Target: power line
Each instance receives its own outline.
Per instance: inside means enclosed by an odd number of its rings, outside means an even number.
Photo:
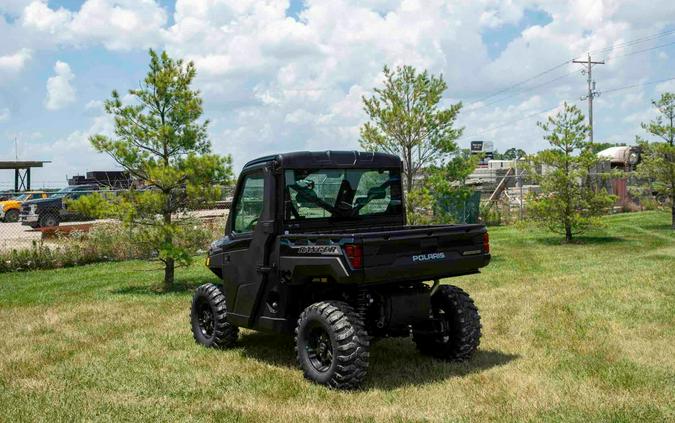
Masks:
[[[502,124],[488,128],[483,131],[474,134],[470,136],[463,136],[456,141],[470,139],[474,139],[494,130],[513,125],[513,124],[541,114],[549,112],[561,106],[561,104],[554,105],[555,106],[526,115],[518,119]],[[675,76],[670,78],[629,85],[610,89],[602,92],[605,94],[641,86],[647,86],[669,81],[675,80]],[[562,100],[571,103],[576,103],[568,100]]]
[[[488,128],[483,131],[476,133],[471,136],[463,136],[456,141],[467,139],[474,139],[480,136],[493,131],[493,130],[512,125],[515,123],[522,121],[541,114],[549,112],[562,106],[559,104],[555,105],[555,106],[526,115],[518,119],[511,121],[507,123],[495,126]]]
[[[481,105],[470,110],[475,110],[490,106],[501,102],[508,99],[534,90],[566,78],[573,74],[577,72],[577,70],[573,70],[555,78],[533,86],[524,89],[512,94]]]
[[[614,92],[632,88],[643,86],[647,86],[656,84],[673,80],[675,80],[675,77],[670,77],[670,78],[642,83],[634,84],[616,88],[611,89],[603,91],[603,94],[607,95],[606,94]]]
[[[466,104],[471,105],[480,102],[507,92],[513,89],[521,86],[533,80],[537,79],[558,69],[573,61],[569,60],[558,64],[535,75],[510,85],[491,94],[479,98]],[[638,38],[604,48],[589,51],[589,54],[594,54],[626,48],[657,39],[662,38],[675,33],[675,29]],[[666,44],[648,49],[632,52],[625,55],[627,56],[659,48],[673,44],[673,43]],[[491,102],[492,104],[522,93],[522,91],[513,94]],[[562,79],[562,77],[557,77],[540,85],[546,85],[557,80]],[[534,88],[531,87],[526,89],[528,91]]]
[[[561,63],[538,74],[500,90],[493,94],[486,96],[480,98],[467,104],[474,104],[485,100],[489,98],[493,97],[510,90],[511,89],[522,85],[530,81],[538,78],[542,76],[560,68],[570,63],[566,61]]]
[[[621,55],[611,57],[612,60],[617,58],[631,56],[637,54],[646,52],[665,47],[675,44],[675,41],[669,43],[656,46],[653,47],[635,51]]]
[[[650,41],[668,36],[668,35],[675,34],[675,29],[667,31],[664,31],[660,33],[654,34],[644,37],[631,40],[600,49],[592,50],[587,53],[594,54],[598,54],[617,49],[621,49],[645,42]]]

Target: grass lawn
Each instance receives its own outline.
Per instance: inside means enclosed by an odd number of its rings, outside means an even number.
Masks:
[[[139,262],[112,263],[57,270],[4,274],[0,282],[0,422],[98,420],[121,421],[161,420],[282,421],[420,421],[675,421],[675,240],[667,213],[647,212],[606,217],[607,227],[582,237],[579,244],[563,245],[558,237],[530,228],[492,228],[493,262],[480,274],[445,281],[462,287],[474,297],[481,312],[484,329],[481,347],[472,361],[462,364],[445,363],[418,355],[410,339],[383,340],[372,347],[369,375],[362,391],[336,392],[305,381],[296,366],[291,338],[243,331],[238,347],[224,352],[197,347],[190,334],[188,314],[192,287],[215,279],[201,264],[180,271],[177,291],[161,295],[154,288],[162,276],[154,264]]]

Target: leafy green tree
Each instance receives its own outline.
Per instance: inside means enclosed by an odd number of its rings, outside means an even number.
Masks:
[[[114,136],[94,135],[89,140],[97,151],[106,153],[143,185],[143,189],[138,189],[106,198],[102,195],[87,196],[75,203],[74,207],[87,214],[99,217],[115,217],[134,230],[139,242],[152,249],[164,265],[164,285],[167,290],[173,283],[175,265],[188,265],[194,253],[187,241],[194,237],[194,230],[199,228],[186,212],[205,205],[221,196],[221,187],[230,183],[232,175],[230,156],[223,157],[211,153],[211,145],[207,135],[208,121],[199,121],[202,114],[202,102],[199,92],[190,88],[196,73],[194,63],[171,59],[165,52],[159,54],[150,49],[149,71],[139,88],[128,91],[133,100],[129,103],[124,102],[117,91],[113,91],[111,99],[105,102],[105,111],[114,117]]]
[[[462,106],[461,102],[452,105],[448,108],[440,108],[440,102],[447,85],[441,76],[430,75],[427,71],[418,73],[414,67],[408,66],[398,67],[393,71],[385,65],[384,70],[384,88],[374,88],[375,95],[369,98],[363,97],[364,109],[370,120],[360,128],[361,146],[368,151],[381,151],[398,155],[402,158],[405,188],[409,191],[414,190],[417,177],[423,169],[432,164],[438,163],[457,151],[456,139],[461,135],[462,129],[454,126],[458,114]]]
[[[563,109],[554,116],[549,116],[546,122],[537,122],[545,132],[544,138],[548,141],[552,148],[538,153],[534,158],[534,164],[541,167],[541,173],[534,177],[541,186],[542,193],[531,197],[528,206],[528,211],[532,219],[539,222],[554,232],[565,234],[566,241],[572,241],[574,235],[581,233],[595,223],[595,217],[605,213],[607,208],[611,206],[614,200],[604,189],[582,183],[586,180],[589,172],[599,161],[586,140],[588,127],[584,122],[584,114],[575,106],[564,103]],[[537,172],[528,172],[533,175]]]
[[[465,185],[466,178],[475,170],[481,156],[471,154],[468,148],[457,152],[440,165],[431,165],[425,169],[425,178],[416,188],[408,194],[408,202],[407,219],[410,224],[447,223],[456,223],[456,216],[452,214],[451,210],[446,210],[443,205],[460,204],[469,198],[473,191]]]
[[[516,148],[510,148],[507,150],[502,154],[503,160],[513,160],[526,157],[527,153],[524,150]]]
[[[674,124],[675,120],[675,93],[666,92],[662,94],[660,98],[652,103],[659,113],[655,119],[647,123],[642,123],[641,127],[651,135],[661,138],[664,142],[649,142],[638,137],[638,141],[642,148],[642,160],[637,168],[638,174],[653,181],[652,188],[660,195],[671,199],[672,228],[675,230],[675,130]]]
[[[500,153],[497,149],[492,154],[493,160],[514,160],[517,158],[523,158],[528,154],[524,150],[516,148],[508,148],[504,153]]]

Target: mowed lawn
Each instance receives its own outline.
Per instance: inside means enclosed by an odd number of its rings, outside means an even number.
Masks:
[[[369,376],[362,391],[336,392],[304,380],[295,363],[291,338],[243,330],[238,347],[227,351],[207,350],[194,344],[187,322],[192,288],[215,279],[200,263],[179,272],[179,285],[174,293],[158,293],[155,287],[162,276],[156,264],[139,262],[112,263],[57,270],[0,275],[0,422],[97,420],[118,421],[479,421],[675,421],[675,240],[667,213],[647,212],[606,217],[606,227],[583,236],[573,245],[560,244],[559,237],[531,228],[491,228],[493,261],[481,274],[444,281],[461,286],[474,297],[482,315],[483,339],[477,355],[469,363],[451,364],[418,355],[410,339],[385,339],[372,347]]]

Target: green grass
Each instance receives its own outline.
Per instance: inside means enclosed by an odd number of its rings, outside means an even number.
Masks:
[[[372,347],[370,372],[363,391],[337,392],[306,382],[294,363],[292,339],[243,330],[238,348],[226,351],[209,350],[193,344],[187,317],[192,286],[215,280],[201,264],[179,272],[179,285],[175,292],[160,294],[154,288],[161,276],[155,265],[141,262],[107,263],[74,268],[1,275],[0,299],[0,421],[61,421],[84,420],[135,421],[268,421],[423,421],[675,421],[675,237],[669,227],[669,214],[652,212],[608,216],[607,227],[580,238],[578,244],[561,244],[558,237],[530,228],[503,227],[491,229],[494,261],[480,274],[445,281],[462,287],[474,297],[481,312],[484,329],[480,350],[471,362],[457,365],[418,356],[410,339],[383,340]]]

